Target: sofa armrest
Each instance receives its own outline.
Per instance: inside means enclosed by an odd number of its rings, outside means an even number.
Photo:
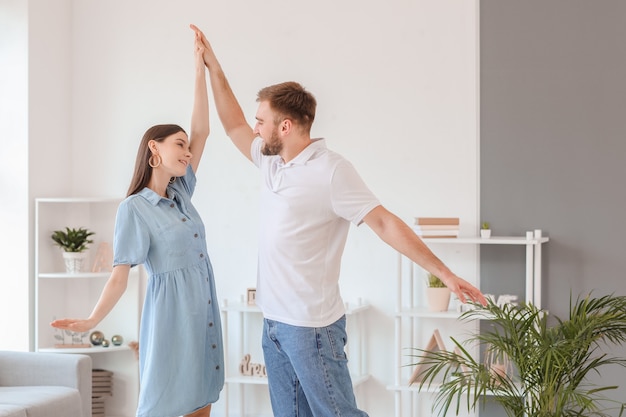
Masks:
[[[78,389],[82,399],[83,411],[83,416],[91,416],[92,379],[92,361],[90,356],[79,354],[28,352],[0,351],[0,386],[63,386]]]

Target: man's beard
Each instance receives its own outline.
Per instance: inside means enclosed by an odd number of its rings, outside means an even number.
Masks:
[[[270,135],[269,142],[265,140],[261,151],[263,155],[268,156],[279,155],[282,150],[283,145],[278,136],[277,128],[275,128]]]

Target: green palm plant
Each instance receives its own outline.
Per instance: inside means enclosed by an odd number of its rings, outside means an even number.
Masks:
[[[462,343],[453,338],[455,352],[416,349],[418,353],[409,356],[419,358],[423,369],[419,376],[419,390],[440,384],[433,407],[446,416],[451,406],[459,413],[462,403],[471,411],[488,397],[500,404],[509,417],[541,417],[608,416],[607,401],[614,403],[621,417],[626,405],[604,397],[605,392],[618,386],[599,386],[589,380],[590,373],[600,374],[600,368],[611,365],[626,366],[626,359],[608,354],[603,349],[611,345],[620,345],[626,341],[626,297],[610,295],[595,298],[590,295],[570,301],[570,312],[568,321],[553,317],[531,304],[497,306],[491,299],[485,307],[478,305],[461,316],[462,320],[488,319],[492,329],[473,335]],[[505,373],[494,372],[488,363],[475,360],[471,354],[468,344],[500,357],[508,357],[513,371]]]

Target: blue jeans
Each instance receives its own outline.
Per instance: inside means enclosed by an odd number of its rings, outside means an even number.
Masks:
[[[265,319],[262,343],[273,412],[275,417],[367,417],[366,413],[357,408],[351,379],[347,365],[348,361],[344,349],[347,340],[345,315],[336,322],[326,327],[318,328],[292,326],[276,321]]]

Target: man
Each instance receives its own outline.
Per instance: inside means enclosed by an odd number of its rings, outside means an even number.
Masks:
[[[276,417],[308,416],[323,417],[368,416],[357,408],[344,350],[346,335],[344,308],[338,286],[340,263],[350,224],[367,224],[381,239],[425,269],[440,277],[463,303],[468,298],[485,304],[485,299],[478,289],[451,272],[404,222],[384,208],[363,182],[351,164],[341,156],[327,149],[324,139],[311,139],[310,132],[316,109],[316,99],[298,83],[288,82],[267,87],[259,91],[255,128],[249,126],[209,43],[203,35],[205,49],[204,60],[208,68],[217,111],[226,132],[238,149],[260,169],[264,182],[260,203],[261,219],[256,302],[264,314],[263,349],[273,412]]]

